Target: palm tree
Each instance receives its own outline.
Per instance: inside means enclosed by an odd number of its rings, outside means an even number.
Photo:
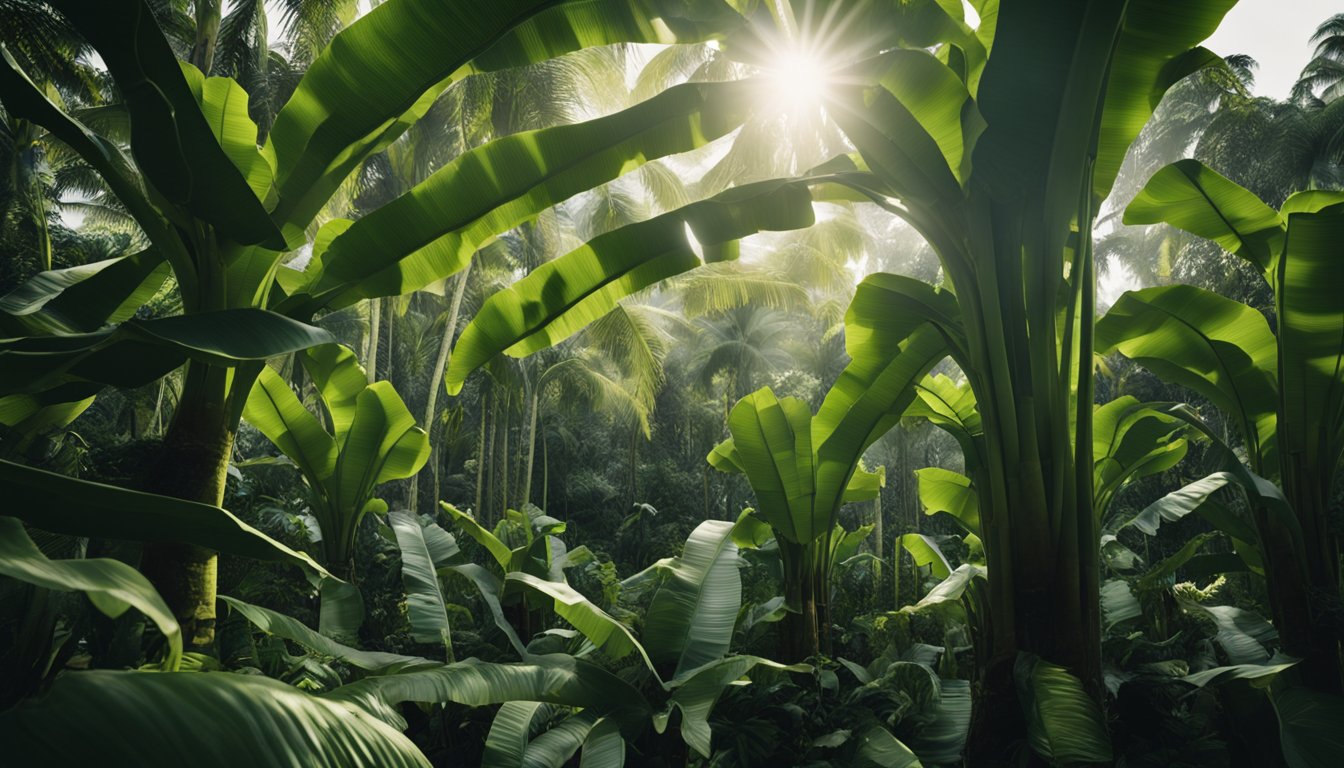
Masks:
[[[1317,100],[1329,103],[1344,95],[1344,12],[1330,17],[1319,26],[1310,40],[1316,47],[1312,58],[1302,71],[1291,92],[1291,99],[1298,102]]]

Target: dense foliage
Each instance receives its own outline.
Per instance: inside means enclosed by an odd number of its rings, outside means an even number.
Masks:
[[[1344,114],[1344,15],[1323,20],[1313,56],[1287,102],[1250,96],[1255,61],[1200,48],[1236,0],[491,0],[235,0],[0,0],[0,384],[0,739],[6,764],[657,766],[1337,765],[1344,758],[1340,541],[1344,524]],[[1098,296],[1099,274],[1135,289]]]

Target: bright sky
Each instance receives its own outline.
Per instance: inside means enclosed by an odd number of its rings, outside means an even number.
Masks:
[[[1220,55],[1247,54],[1256,59],[1260,66],[1256,72],[1255,93],[1281,99],[1286,97],[1302,68],[1309,60],[1314,47],[1308,41],[1318,25],[1334,14],[1344,12],[1344,4],[1338,0],[1241,0],[1228,14],[1217,32],[1204,45]]]

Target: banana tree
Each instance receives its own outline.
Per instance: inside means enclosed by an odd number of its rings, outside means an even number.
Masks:
[[[1340,384],[1344,361],[1344,295],[1339,290],[1344,274],[1340,243],[1344,237],[1344,193],[1312,190],[1291,196],[1277,212],[1246,190],[1198,162],[1184,159],[1157,172],[1126,210],[1125,223],[1140,224],[1164,222],[1209,239],[1255,266],[1275,293],[1275,330],[1262,314],[1247,306],[1193,286],[1175,285],[1127,292],[1097,325],[1098,348],[1123,353],[1162,378],[1198,392],[1226,414],[1240,436],[1251,473],[1281,484],[1287,507],[1253,478],[1242,483],[1245,470],[1229,448],[1224,482],[1204,482],[1188,494],[1192,509],[1203,505],[1214,488],[1227,484],[1243,485],[1250,495],[1275,617],[1286,651],[1302,657],[1303,678],[1322,691],[1340,691],[1340,638],[1325,618],[1340,595],[1340,536],[1329,524],[1337,470],[1344,451],[1344,390]]]
[[[829,647],[829,587],[833,564],[832,552],[839,511],[843,503],[870,500],[881,491],[877,475],[858,468],[858,460],[876,430],[875,425],[854,421],[844,402],[847,393],[837,386],[815,417],[804,402],[795,398],[777,399],[767,387],[755,392],[735,404],[728,419],[732,437],[715,447],[708,457],[710,464],[721,471],[744,473],[756,496],[757,506],[752,515],[769,526],[779,546],[788,616],[780,633],[786,644],[781,650],[789,661],[800,661]],[[917,367],[905,374],[917,378],[926,372]],[[922,365],[930,366],[936,361],[925,358]]]
[[[890,359],[915,335],[930,334],[964,371],[979,402],[986,441],[982,510],[993,617],[980,723],[996,731],[972,741],[996,757],[1013,737],[1013,669],[1019,652],[1033,653],[1080,676],[1093,700],[1101,698],[1097,526],[1092,508],[1092,373],[1095,276],[1089,234],[1129,146],[1171,84],[1220,60],[1197,44],[1213,32],[1234,0],[1193,1],[1178,8],[1159,0],[973,2],[980,25],[968,25],[961,4],[930,1],[841,5],[827,17],[847,20],[828,54],[837,57],[823,102],[828,113],[858,151],[857,169],[826,177],[912,223],[939,256],[947,282],[940,288],[883,274],[868,278],[863,313],[874,360]],[[500,350],[522,355],[567,336],[610,307],[614,298],[652,283],[666,267],[650,244],[676,240],[643,238],[644,249],[618,262],[575,253],[543,267],[486,305],[459,340],[449,384]],[[879,378],[882,367],[859,361],[847,373],[854,381]],[[785,29],[799,29],[787,2],[769,8]],[[730,39],[723,50],[742,57],[770,46],[733,47]],[[801,40],[828,40],[821,30],[802,29]]]
[[[256,126],[247,115],[247,93],[229,78],[209,77],[174,57],[145,0],[117,0],[94,4],[57,0],[52,4],[96,50],[123,94],[131,128],[129,154],[51,102],[6,52],[0,71],[0,96],[8,112],[41,126],[92,165],[144,232],[150,247],[100,269],[43,273],[5,301],[0,395],[41,395],[52,404],[85,400],[106,385],[139,386],[186,362],[182,395],[166,436],[162,460],[146,467],[142,484],[148,491],[218,505],[237,422],[264,360],[332,340],[306,323],[318,312],[422,288],[460,271],[477,248],[557,202],[606,182],[650,159],[693,149],[730,131],[743,120],[748,87],[737,83],[680,85],[619,113],[583,123],[503,137],[461,155],[398,198],[356,222],[331,220],[316,233],[306,265],[285,256],[306,244],[327,203],[359,164],[392,144],[453,84],[474,73],[520,66],[585,47],[629,42],[670,43],[714,39],[743,24],[743,18],[724,0],[563,2],[524,0],[445,7],[433,0],[390,0],[348,26],[315,60],[258,148]],[[207,644],[213,636],[215,554],[209,550],[166,541],[147,548],[143,565],[195,643]],[[143,321],[127,319],[170,275],[181,297],[184,316]]]
[[[310,507],[321,531],[326,565],[345,579],[353,575],[354,538],[366,513],[387,514],[387,503],[373,495],[379,484],[412,476],[427,462],[430,447],[427,433],[417,425],[403,402],[388,382],[367,383],[366,373],[349,349],[335,344],[309,348],[297,355],[314,382],[331,430],[301,403],[287,381],[271,367],[263,367],[244,406],[243,417],[271,440],[296,466],[308,487]]]

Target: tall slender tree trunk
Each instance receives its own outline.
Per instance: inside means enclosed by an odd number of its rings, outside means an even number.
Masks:
[[[530,502],[538,417],[541,382],[539,376],[537,384],[533,388],[529,400],[526,445],[526,459],[522,482],[522,502],[525,504]]]
[[[438,426],[437,413],[437,400],[445,369],[450,357],[452,344],[455,334],[464,293],[472,262],[469,260],[456,280],[443,334],[431,373],[422,423],[430,435],[431,447],[430,463],[433,468],[435,504],[439,499],[440,444],[442,436],[435,437]],[[411,479],[410,508],[413,513],[418,510],[419,484],[419,473]]]
[[[366,367],[367,381],[371,384],[377,381],[377,363],[380,333],[382,300],[378,299],[370,299],[369,307],[370,324],[364,358],[364,363]]]
[[[500,459],[498,465],[501,483],[498,512],[502,517],[510,507],[509,494],[512,463],[510,459],[509,442],[509,435],[512,411],[511,404],[511,393],[503,400],[503,420],[501,434],[501,442]]]
[[[485,412],[490,414],[489,425],[489,435],[485,454],[482,458],[485,475],[484,493],[479,519],[488,527],[491,513],[495,505],[495,487],[497,483],[496,444],[500,424],[499,405],[499,395],[497,393],[489,397],[489,407]]]
[[[486,450],[486,434],[489,399],[488,390],[483,390],[480,405],[480,421],[478,433],[476,483],[473,510],[478,519],[483,519],[483,485],[488,458]]]
[[[393,368],[395,355],[394,338],[394,333],[396,313],[397,298],[390,298],[382,302],[386,308],[386,330],[384,334],[387,347],[384,366],[384,379],[391,382],[394,374]]]
[[[542,455],[542,501],[541,508],[544,510],[549,510],[548,502],[549,482],[549,470],[548,443],[545,436],[544,430],[541,435]]]

